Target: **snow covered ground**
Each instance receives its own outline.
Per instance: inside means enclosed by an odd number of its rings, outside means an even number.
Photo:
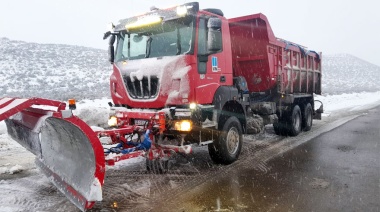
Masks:
[[[358,93],[344,94],[336,95],[320,96],[316,96],[315,99],[323,102],[325,114],[323,115],[332,115],[335,113],[343,111],[354,111],[368,109],[380,104],[380,91],[376,92],[366,92]]]
[[[36,172],[34,164],[34,156],[14,141],[7,135],[5,123],[0,121],[0,182],[1,188],[13,187],[8,192],[11,199],[12,195],[19,197],[20,193],[14,193],[12,190],[22,191],[22,184],[14,184],[11,180],[10,174],[22,173],[28,171]],[[380,105],[380,91],[370,93],[366,92],[360,93],[322,96],[316,96],[316,99],[322,101],[324,105],[324,117],[331,116],[339,116],[339,114],[346,112],[353,112],[368,109]],[[100,99],[96,100],[86,100],[78,102],[75,114],[92,126],[103,126],[107,123],[108,115],[108,105],[109,99]],[[138,158],[133,160],[129,160],[116,164],[118,165],[111,168],[113,169],[122,169],[133,164],[139,163],[143,160]],[[0,205],[0,211],[14,211],[15,208],[11,208]],[[43,180],[43,184],[48,184],[48,180]],[[29,195],[25,192],[25,196]]]

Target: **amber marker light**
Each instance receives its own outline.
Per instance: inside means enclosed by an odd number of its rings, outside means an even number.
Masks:
[[[68,101],[69,105],[69,109],[71,110],[75,110],[76,108],[76,103],[75,99],[69,99]]]

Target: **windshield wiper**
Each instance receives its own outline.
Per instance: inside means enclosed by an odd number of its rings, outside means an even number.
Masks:
[[[151,52],[151,43],[153,39],[151,39],[153,38],[149,36],[149,37],[146,42],[146,51],[145,58],[148,58]]]

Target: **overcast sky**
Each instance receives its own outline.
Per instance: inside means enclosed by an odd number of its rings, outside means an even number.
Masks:
[[[228,18],[257,13],[262,13],[266,15],[276,36],[308,47],[312,50],[321,51],[325,54],[348,53],[380,66],[380,1],[372,0],[312,0],[224,0],[220,1],[210,0],[202,0],[199,8],[220,8]],[[102,36],[106,29],[109,22],[116,22],[123,18],[147,12],[151,6],[166,7],[192,1],[178,0],[114,0],[110,1],[100,0],[0,0],[0,37],[7,37],[11,39],[42,43],[57,43],[78,45],[106,49],[108,43],[102,40]]]

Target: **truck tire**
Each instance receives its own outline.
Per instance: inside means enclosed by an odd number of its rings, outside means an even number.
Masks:
[[[284,121],[279,120],[278,122],[273,124],[273,128],[275,132],[277,135],[286,136],[287,134],[286,123],[282,122]]]
[[[288,118],[288,123],[287,127],[288,135],[291,136],[296,136],[301,132],[302,122],[302,117],[300,107],[297,105],[296,104],[293,108],[292,112]]]
[[[302,127],[303,131],[308,131],[312,128],[313,116],[313,111],[312,107],[310,103],[308,103],[305,107],[303,111],[302,118]]]
[[[216,163],[226,164],[230,164],[237,160],[240,154],[242,146],[242,129],[241,125],[239,121],[236,117],[229,117],[223,125],[222,131],[218,134],[218,138],[214,142],[214,143],[209,145],[209,153],[212,160]]]

